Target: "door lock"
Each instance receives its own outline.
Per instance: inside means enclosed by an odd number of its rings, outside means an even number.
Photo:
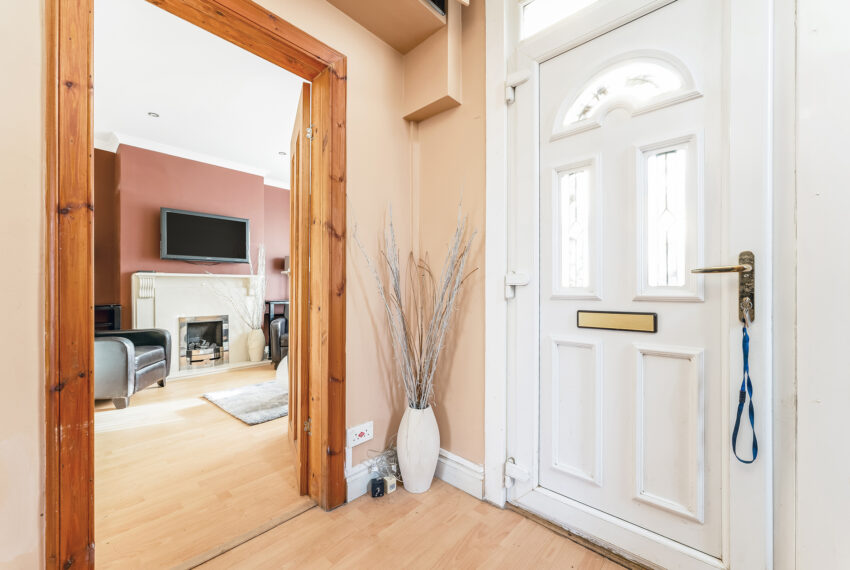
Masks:
[[[738,265],[720,266],[692,269],[690,273],[697,274],[738,273],[739,277],[739,299],[738,297],[739,320],[744,323],[751,322],[755,320],[755,299],[754,295],[755,281],[754,275],[755,263],[753,251],[744,251],[739,254]],[[745,309],[748,314],[745,316]]]

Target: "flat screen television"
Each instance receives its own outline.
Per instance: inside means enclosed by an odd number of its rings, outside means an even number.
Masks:
[[[248,219],[165,208],[161,208],[161,237],[160,246],[162,259],[172,259],[194,261],[247,263],[249,259],[249,249],[250,239]]]

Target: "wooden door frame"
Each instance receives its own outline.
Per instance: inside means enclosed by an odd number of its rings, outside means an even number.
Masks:
[[[94,566],[93,277],[93,81],[93,0],[45,0],[46,52],[45,182],[46,188],[45,235],[45,395],[46,404],[45,545],[47,567]],[[312,350],[307,355],[312,401],[309,474],[311,495],[326,510],[345,502],[344,455],[345,438],[346,186],[346,57],[249,0],[147,0],[169,12],[310,81],[319,78],[312,95],[312,136],[311,299],[309,321]]]
[[[305,82],[302,86],[290,146],[291,167],[290,172],[290,242],[292,250],[300,255],[290,256],[291,275],[289,281],[290,297],[288,329],[289,333],[289,358],[288,362],[289,384],[289,440],[293,448],[296,476],[300,494],[309,493],[308,455],[309,451],[307,443],[310,432],[301,428],[309,416],[302,415],[309,407],[309,386],[305,386],[305,381],[309,376],[309,362],[302,360],[301,355],[309,353],[309,273],[301,269],[309,266],[309,260],[306,256],[310,248],[299,247],[302,239],[309,243],[310,233],[310,153],[307,148],[310,143],[308,135],[312,120],[311,114],[312,86]]]

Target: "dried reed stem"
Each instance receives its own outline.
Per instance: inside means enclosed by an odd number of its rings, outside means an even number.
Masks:
[[[409,254],[407,271],[408,297],[403,296],[403,278],[391,209],[389,222],[384,232],[381,254],[388,273],[388,282],[385,286],[371,258],[366,252],[355,231],[354,239],[364,256],[377,284],[387,318],[394,357],[409,406],[418,409],[425,409],[432,403],[434,395],[434,380],[439,358],[445,345],[446,336],[459,293],[465,279],[464,272],[476,231],[467,236],[467,220],[459,208],[456,228],[439,280],[435,280],[427,259],[414,260],[413,253]]]
[[[237,315],[249,329],[261,329],[265,310],[266,272],[265,252],[264,245],[260,243],[257,254],[257,269],[255,274],[253,264],[249,255],[250,290],[247,304],[241,295],[236,295],[234,287],[228,287],[217,275],[207,272],[210,276],[217,277],[209,285],[218,296],[229,303]]]

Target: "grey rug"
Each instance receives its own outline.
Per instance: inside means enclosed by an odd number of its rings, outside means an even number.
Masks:
[[[277,381],[273,380],[258,384],[204,394],[203,397],[228,413],[249,425],[256,425],[288,415],[288,394],[284,385]]]

